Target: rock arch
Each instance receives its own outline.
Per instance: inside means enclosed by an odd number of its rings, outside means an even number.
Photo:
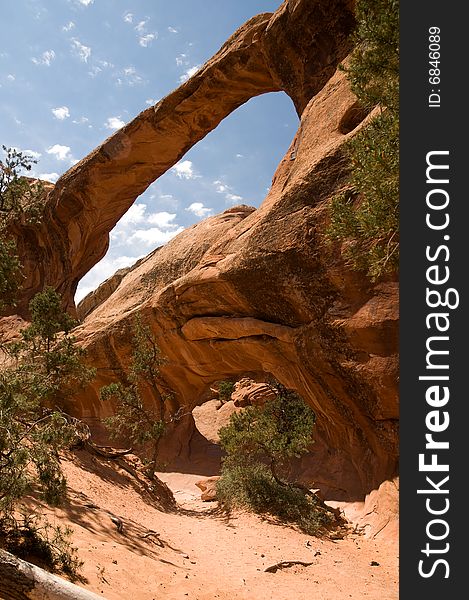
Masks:
[[[141,193],[154,181],[171,167],[196,143],[217,126],[223,118],[254,96],[273,91],[285,91],[292,99],[299,116],[313,95],[321,89],[350,48],[349,36],[353,23],[350,0],[336,0],[326,3],[321,0],[286,0],[275,13],[264,13],[250,19],[233,34],[216,54],[190,79],[155,105],[146,109],[63,175],[48,196],[44,225],[40,227],[22,227],[15,232],[23,261],[26,278],[17,310],[26,315],[29,299],[47,284],[54,287],[62,294],[67,309],[74,313],[74,295],[79,281],[105,254],[109,241],[109,232]]]
[[[347,184],[347,164],[342,151],[343,143],[360,128],[343,127],[344,118],[357,102],[342,74],[333,71],[349,50],[348,36],[353,22],[350,1],[286,0],[275,13],[256,16],[240,28],[198,73],[154,107],[147,109],[64,175],[49,194],[46,225],[40,230],[23,230],[18,241],[28,277],[20,307],[24,312],[27,300],[47,283],[60,291],[71,311],[77,281],[105,254],[109,232],[139,194],[235,108],[257,94],[282,90],[291,97],[301,118],[299,133],[276,171],[269,194],[258,210],[241,205],[189,228],[128,271],[91,311],[76,332],[98,371],[98,379],[73,408],[77,414],[91,418],[102,416],[104,409],[99,400],[99,388],[112,380],[129,359],[129,329],[134,312],[139,312],[150,323],[169,362],[163,371],[168,384],[175,390],[178,403],[190,407],[207,384],[230,375],[253,370],[269,372],[283,384],[296,390],[315,408],[319,418],[319,477],[325,476],[325,486],[333,495],[341,489],[347,499],[360,499],[396,474],[398,453],[397,351],[398,314],[397,281],[390,279],[374,285],[345,266],[336,252],[325,245],[323,236],[329,200]],[[181,437],[174,442],[183,448],[188,438]]]

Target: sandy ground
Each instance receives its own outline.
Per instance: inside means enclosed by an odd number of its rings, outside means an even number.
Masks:
[[[176,473],[159,473],[160,477],[170,486],[178,503],[177,509],[163,511],[150,497],[140,494],[132,477],[110,461],[104,461],[80,451],[73,460],[64,462],[70,490],[70,500],[64,508],[54,511],[53,517],[59,525],[70,524],[75,532],[73,540],[84,563],[82,574],[86,581],[80,584],[108,599],[149,600],[155,599],[176,600],[291,600],[341,600],[345,599],[394,600],[398,598],[398,567],[397,544],[367,539],[358,534],[350,534],[342,540],[318,539],[245,513],[238,513],[229,518],[217,511],[217,504],[200,502],[200,491],[194,484],[201,476]],[[268,573],[265,568],[283,560],[298,560],[313,564],[309,566],[295,566]]]

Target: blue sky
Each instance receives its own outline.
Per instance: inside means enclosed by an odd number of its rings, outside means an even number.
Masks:
[[[26,150],[37,159],[33,175],[53,181],[125,123],[169,93],[215,53],[236,28],[257,13],[275,11],[281,0],[172,0],[2,0],[1,5],[0,38],[0,144]],[[294,135],[298,122],[291,100],[282,92],[252,99],[223,121],[218,128],[200,142],[174,167],[158,180],[139,198],[111,233],[111,244],[107,256],[79,283],[78,300],[118,269],[131,264],[193,223],[236,204],[259,205],[265,196],[275,169]]]

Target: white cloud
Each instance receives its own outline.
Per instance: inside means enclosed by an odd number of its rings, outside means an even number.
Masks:
[[[227,195],[226,193],[226,199],[229,201],[234,202],[238,202],[243,200],[243,197],[235,194],[228,193]]]
[[[127,248],[131,251],[135,251],[135,244],[153,245],[154,246],[163,244],[184,229],[175,222],[176,213],[171,213],[164,211],[147,214],[147,205],[143,203],[135,203],[125,214],[111,233],[111,243],[116,244],[123,249]]]
[[[144,33],[145,31],[146,25],[149,20],[149,18],[146,18],[138,23],[135,27],[135,30],[139,33]]]
[[[137,230],[127,239],[130,244],[140,243],[149,246],[160,246],[166,243],[178,234],[185,228],[179,227],[175,230],[168,230],[164,231],[157,227],[152,227],[154,228]]]
[[[197,216],[202,218],[207,216],[211,214],[213,209],[204,206],[203,203],[199,202],[194,202],[188,207],[184,210],[191,212]]]
[[[63,107],[59,107],[52,109],[52,112],[55,118],[59,120],[63,120],[69,117],[70,117],[69,107],[65,106],[61,106]]]
[[[38,179],[48,181],[54,183],[56,182],[59,176],[57,172],[53,172],[51,173],[42,173],[38,175]]]
[[[220,180],[216,180],[212,182],[215,187],[217,193],[225,194],[225,199],[229,202],[235,203],[243,200],[242,196],[235,194],[231,193],[232,187],[224,183]]]
[[[106,121],[104,125],[104,127],[110,130],[115,131],[119,129],[125,125],[125,123],[120,117],[116,116],[112,117],[109,117]]]
[[[51,62],[55,59],[55,51],[53,50],[45,50],[47,51],[43,52],[39,58],[34,57],[31,59],[33,63],[37,65],[41,65],[50,66]]]
[[[15,77],[13,74],[8,74],[7,79],[10,81],[15,81],[16,78]]]
[[[236,156],[236,158],[244,158],[244,155],[239,153],[237,153]]]
[[[90,76],[94,78],[95,77],[101,72],[102,72],[102,68],[96,65],[93,65],[88,73],[89,73]]]
[[[216,193],[225,193],[229,191],[231,189],[230,186],[229,186],[225,184],[221,181],[219,180],[217,180],[212,183],[215,185]]]
[[[37,160],[43,155],[39,152],[28,149],[25,150],[21,152],[31,157],[35,160]]]
[[[38,160],[42,155],[40,152],[34,151],[30,149],[24,149],[17,147],[12,147],[12,149],[23,154],[30,158],[34,160]],[[2,149],[2,154],[6,154],[5,153]]]
[[[186,70],[184,74],[180,76],[179,81],[182,83],[186,81],[196,73],[200,69],[201,65],[196,65]]]
[[[105,280],[114,274],[118,270],[132,265],[140,258],[141,258],[145,255],[144,254],[134,257],[132,256],[106,257],[93,267],[82,280],[78,287],[75,299],[77,303],[89,293],[94,290]]]
[[[179,33],[179,30],[176,28],[170,26],[167,28],[168,32],[176,34],[177,33]]]
[[[61,161],[72,158],[70,152],[70,147],[64,145],[56,144],[47,149],[47,153],[55,156],[56,159]]]
[[[139,45],[143,47],[146,47],[157,37],[155,33],[151,33],[143,35],[139,38]]]
[[[97,63],[92,65],[89,72],[88,72],[91,77],[95,77],[106,68],[110,68],[114,67],[114,64],[107,61],[101,60],[100,59]]]
[[[133,21],[133,13],[129,12],[128,12],[123,15],[123,20],[127,23],[132,23]]]
[[[177,224],[173,223],[176,217],[176,213],[169,213],[165,211],[154,213],[148,215],[147,222],[158,227],[162,229],[173,229],[177,227]]]
[[[80,283],[76,297],[78,301],[119,269],[133,264],[139,259],[146,255],[148,251],[155,247],[163,245],[176,235],[183,231],[183,227],[174,222],[177,214],[163,211],[147,214],[147,205],[143,203],[134,203],[112,231],[110,248],[107,256],[94,267],[84,278]]]
[[[77,124],[85,124],[89,122],[89,120],[87,117],[83,116],[78,119],[72,121],[72,123]]]
[[[78,3],[82,5],[87,7],[88,6],[92,4],[93,4],[94,0],[77,0]]]
[[[176,217],[176,213],[169,213],[165,211],[157,212],[146,215],[147,205],[142,203],[134,203],[120,220],[118,228],[116,228],[118,236],[119,237],[119,231],[123,228],[129,229],[128,228],[133,225],[139,225],[146,223],[150,225],[154,225],[163,230],[172,229],[179,227],[174,221]]]
[[[137,203],[132,205],[120,220],[119,225],[123,227],[133,224],[137,224],[141,223],[145,221],[145,214],[147,206],[144,204]]]
[[[62,31],[67,32],[71,31],[75,26],[75,24],[73,21],[69,21],[67,24],[62,27]]]
[[[121,77],[117,77],[117,84],[122,85],[126,84],[127,85],[132,86],[145,83],[145,81],[136,71],[135,66],[130,66],[124,68],[120,73]]]
[[[175,60],[177,66],[188,65],[189,63],[187,60],[187,55],[183,53],[179,55],[178,55]]]
[[[198,177],[194,172],[193,163],[188,160],[184,160],[174,165],[171,169],[179,178],[184,179],[194,179]]]
[[[145,104],[146,104],[151,106],[157,103],[157,100],[153,98],[149,98],[145,100]]]
[[[73,38],[71,42],[72,44],[72,48],[74,52],[82,62],[87,62],[91,55],[91,48],[83,44],[77,39]]]

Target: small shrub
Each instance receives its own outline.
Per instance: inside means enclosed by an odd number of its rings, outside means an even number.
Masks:
[[[280,485],[273,477],[268,466],[261,464],[251,464],[243,467],[239,465],[223,469],[221,478],[217,483],[217,496],[221,506],[227,509],[244,508],[261,515],[270,515],[278,518],[281,522],[296,526],[302,531],[310,535],[316,535],[331,522],[331,515],[318,504],[313,496],[308,495],[302,490],[293,486]]]
[[[218,385],[219,399],[225,402],[231,400],[231,395],[234,390],[234,382],[228,380],[220,381]]]
[[[139,445],[149,444],[151,448],[151,459],[147,463],[147,474],[150,479],[154,479],[156,467],[164,468],[158,461],[159,445],[167,426],[172,422],[179,421],[185,414],[182,408],[174,412],[170,412],[170,402],[172,395],[166,392],[167,388],[160,374],[160,368],[166,361],[162,355],[157,344],[156,339],[148,325],[143,324],[139,315],[134,320],[133,335],[133,350],[128,372],[126,376],[127,382],[115,382],[101,388],[100,395],[103,401],[113,401],[115,405],[115,413],[103,421],[110,432],[111,438],[116,439],[122,436],[132,444]],[[153,408],[144,402],[145,389],[151,388],[157,398],[157,406]]]
[[[0,368],[0,543],[16,552],[30,552],[41,557],[48,568],[59,568],[71,575],[78,566],[71,547],[68,543],[69,532],[61,528],[54,528],[45,522],[40,523],[30,514],[19,519],[25,497],[34,493],[50,505],[56,506],[62,502],[66,493],[66,482],[60,463],[60,452],[76,442],[80,435],[80,423],[62,412],[61,405],[81,385],[85,385],[94,375],[94,371],[82,364],[83,351],[76,347],[70,332],[74,322],[60,307],[60,298],[52,289],[46,289],[30,302],[31,324],[22,331],[20,342],[3,345],[9,356],[9,364]]]
[[[26,561],[33,562],[45,567],[52,571],[64,573],[73,581],[80,580],[79,571],[83,564],[77,555],[77,548],[71,544],[72,529],[68,527],[54,526],[39,516],[25,513],[20,518],[10,519],[0,519],[0,545],[10,552]]]
[[[294,392],[278,384],[273,384],[277,391],[277,397],[266,402],[263,407],[250,406],[238,413],[233,414],[228,425],[220,429],[220,442],[226,453],[222,466],[221,477],[217,484],[217,494],[222,506],[228,509],[235,507],[243,507],[260,514],[270,514],[289,524],[296,524],[303,532],[316,533],[331,521],[330,516],[325,508],[309,490],[288,478],[290,459],[303,455],[310,449],[315,416],[311,408]]]

